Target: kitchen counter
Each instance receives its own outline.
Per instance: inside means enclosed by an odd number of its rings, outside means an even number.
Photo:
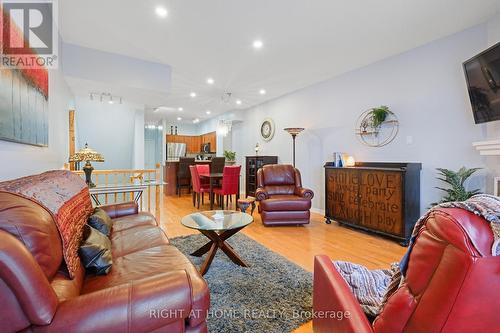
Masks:
[[[179,167],[179,159],[167,159],[164,167],[163,174],[163,180],[167,183],[164,187],[164,195],[169,196],[176,195],[177,179],[177,174]],[[212,160],[195,160],[195,164],[210,164]]]

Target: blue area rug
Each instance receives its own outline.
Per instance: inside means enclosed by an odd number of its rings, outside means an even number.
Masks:
[[[246,268],[234,264],[223,252],[219,250],[211,265],[209,270],[204,277],[207,281],[210,289],[211,305],[207,322],[210,333],[281,333],[290,332],[310,320],[312,308],[312,274],[242,234],[236,234],[227,241],[250,267]],[[189,255],[207,242],[207,238],[201,234],[172,238],[170,242],[178,248],[199,268],[203,262],[206,255],[202,258],[194,257]]]

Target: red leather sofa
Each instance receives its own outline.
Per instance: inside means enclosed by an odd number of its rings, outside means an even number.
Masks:
[[[264,225],[293,225],[308,224],[310,220],[310,215],[311,201],[314,196],[313,191],[302,187],[301,175],[299,170],[290,165],[266,165],[257,171],[257,185],[256,198],[259,202],[259,210]]]
[[[153,216],[147,213],[139,213],[136,203],[119,204],[103,207],[114,221],[111,237],[112,241],[113,265],[107,276],[86,276],[81,264],[74,279],[69,279],[61,267],[63,261],[61,239],[51,214],[34,202],[13,194],[1,192],[0,200],[0,332],[62,332],[66,333],[85,332],[179,332],[200,333],[207,332],[206,316],[209,305],[209,292],[207,284],[187,258],[169,242],[165,234],[157,224]]]
[[[406,280],[390,298],[372,324],[367,319],[343,278],[335,269],[330,259],[324,255],[315,257],[313,307],[316,315],[313,320],[313,329],[315,333],[347,332],[385,332],[389,333],[404,332],[440,333],[500,332],[500,319],[498,312],[500,305],[500,257],[491,256],[493,236],[490,226],[484,219],[464,210],[454,208],[437,210],[428,217],[416,240],[409,259]],[[333,316],[333,311],[341,316]],[[350,318],[344,317],[347,311]]]

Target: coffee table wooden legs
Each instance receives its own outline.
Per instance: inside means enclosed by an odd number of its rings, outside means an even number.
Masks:
[[[229,238],[244,228],[238,228],[236,229],[228,230],[219,234],[218,232],[212,231],[201,230],[199,231],[211,240],[199,249],[192,253],[191,255],[199,257],[203,255],[208,252],[208,255],[203,264],[200,270],[200,274],[204,275],[208,270],[218,249],[220,249],[236,264],[244,267],[248,267],[248,265],[235,251],[226,241]]]

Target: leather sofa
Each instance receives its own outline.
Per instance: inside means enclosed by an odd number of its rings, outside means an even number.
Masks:
[[[63,261],[61,239],[51,214],[34,201],[6,192],[0,192],[0,309],[0,332],[7,332],[170,332],[207,333],[206,316],[209,306],[209,291],[206,282],[187,258],[176,248],[170,244],[168,239],[151,214],[140,212],[134,202],[102,207],[113,218],[112,239],[113,266],[107,276],[86,276],[81,264],[74,279],[69,279],[62,266]]]
[[[347,332],[382,332],[386,333],[409,332],[442,333],[489,332],[498,331],[500,322],[497,311],[500,307],[500,257],[491,256],[491,250],[494,239],[490,226],[484,219],[464,210],[454,208],[437,210],[428,217],[416,240],[409,259],[405,281],[389,299],[371,325],[345,281],[335,269],[330,259],[324,255],[315,257],[313,307],[315,315],[313,322],[314,333]],[[349,312],[349,318],[345,317],[345,312]]]
[[[311,201],[314,196],[313,191],[302,187],[301,175],[299,170],[290,165],[266,165],[257,171],[257,185],[256,198],[259,202],[259,210],[264,225],[295,225],[308,224],[310,221],[310,215]]]

